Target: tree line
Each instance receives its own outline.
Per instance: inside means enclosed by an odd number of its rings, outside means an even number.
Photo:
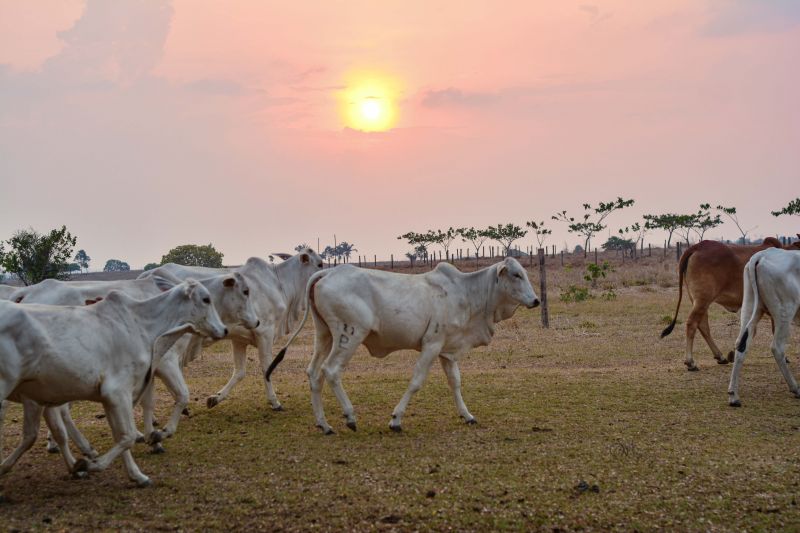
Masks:
[[[0,241],[0,271],[14,275],[25,285],[35,284],[47,278],[67,279],[73,274],[88,271],[92,259],[82,248],[72,255],[78,239],[63,226],[45,233],[39,233],[31,228],[16,231],[7,241]],[[694,213],[684,214],[668,213],[643,215],[642,221],[618,229],[619,236],[612,236],[601,246],[608,250],[620,250],[626,253],[641,243],[648,232],[655,230],[667,231],[667,247],[671,244],[673,235],[677,233],[688,245],[693,234],[701,241],[709,230],[722,224],[724,219],[731,220],[741,235],[737,242],[748,243],[747,235],[756,228],[747,228],[739,218],[737,208],[705,203]],[[428,230],[424,233],[408,232],[396,238],[407,241],[412,248],[406,255],[413,265],[415,260],[428,258],[430,246],[439,245],[447,259],[451,259],[450,248],[457,239],[470,244],[478,257],[487,240],[497,242],[505,255],[511,255],[513,244],[530,233],[534,235],[539,246],[543,248],[552,231],[543,220],[531,220],[520,226],[513,223],[499,224],[482,228],[468,227]],[[609,202],[601,202],[595,206],[587,203],[582,205],[583,213],[576,217],[570,216],[566,210],[558,212],[549,218],[553,221],[566,224],[568,232],[582,237],[584,251],[588,250],[595,235],[607,228],[606,220],[613,213],[633,205],[635,200],[618,198]],[[149,270],[167,262],[191,266],[223,267],[223,255],[212,244],[204,245],[187,244],[173,248],[163,255],[159,263],[148,263],[143,269]],[[326,246],[321,253],[322,257],[347,262],[357,249],[352,243],[335,241],[333,246]],[[776,217],[787,215],[800,215],[800,197],[770,214]],[[107,272],[131,270],[129,264],[119,259],[108,259],[103,269]],[[310,246],[301,243],[296,249]]]

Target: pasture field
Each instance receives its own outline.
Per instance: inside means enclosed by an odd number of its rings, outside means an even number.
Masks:
[[[359,429],[354,434],[345,427],[338,404],[326,387],[326,411],[338,434],[324,437],[314,426],[304,369],[310,358],[313,326],[309,323],[273,377],[285,412],[268,409],[254,351],[248,352],[248,375],[227,401],[209,411],[204,399],[223,386],[233,367],[228,343],[216,344],[186,370],[192,394],[190,410],[163,455],[149,455],[141,444],[134,450],[141,469],[153,479],[154,487],[136,490],[127,479],[121,461],[83,481],[70,479],[59,457],[48,455],[41,440],[0,483],[6,500],[0,504],[0,530],[174,529],[347,530],[647,530],[658,529],[689,530],[798,529],[800,523],[800,402],[789,393],[769,352],[769,325],[764,322],[742,371],[741,409],[726,406],[730,366],[717,365],[699,334],[694,346],[700,372],[687,372],[683,364],[684,340],[682,323],[668,339],[657,338],[673,311],[677,296],[673,260],[620,268],[610,279],[617,291],[617,299],[568,304],[559,301],[557,288],[580,279],[580,268],[549,271],[552,328],[541,329],[538,310],[520,309],[513,319],[498,325],[493,344],[470,353],[461,363],[464,399],[479,423],[469,427],[459,420],[443,373],[437,365],[410,405],[401,435],[388,430],[389,415],[408,384],[416,352],[398,352],[379,362],[360,348],[343,378],[355,407]],[[100,451],[107,449],[111,438],[99,404],[75,405],[75,420]],[[725,353],[732,347],[739,326],[735,316],[713,307],[712,333]],[[20,436],[21,409],[13,405],[5,421],[5,454]],[[160,384],[158,417],[165,421],[171,401]],[[796,331],[789,351],[793,372],[798,368]],[[684,301],[681,320],[689,309]]]

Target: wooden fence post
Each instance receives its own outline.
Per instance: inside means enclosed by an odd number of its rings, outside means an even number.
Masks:
[[[390,269],[393,270],[394,270],[394,266],[393,255],[392,253],[390,256]]]
[[[541,318],[543,328],[549,328],[549,317],[547,293],[546,278],[545,255],[545,250],[539,247],[538,252],[539,263],[540,285]]]
[[[596,247],[594,250],[594,252],[595,260],[594,258],[595,265],[598,265],[598,252]]]
[[[374,267],[377,268],[377,257],[378,256],[374,255]]]
[[[561,261],[561,265],[563,268],[564,264],[564,251],[562,250],[560,254]]]
[[[679,261],[681,256],[682,243],[680,242],[677,243],[676,254],[676,261]]]

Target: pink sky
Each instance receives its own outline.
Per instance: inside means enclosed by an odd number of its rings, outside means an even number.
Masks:
[[[99,267],[112,256],[139,268],[178,244],[213,242],[230,265],[269,252],[290,250],[300,242],[331,244],[334,236],[354,243],[362,255],[399,256],[409,248],[395,237],[409,230],[544,220],[564,209],[577,216],[581,205],[625,196],[636,199],[635,207],[608,219],[610,231],[638,220],[642,213],[693,212],[701,202],[738,206],[744,224],[758,235],[799,232],[797,217],[776,219],[768,214],[800,194],[800,88],[800,3],[792,0],[537,2],[380,2],[44,1],[0,1],[0,240],[29,225],[41,231],[66,224]],[[355,72],[368,70],[392,80],[398,88],[398,123],[386,133],[364,133],[344,127],[338,102]],[[580,242],[556,222],[550,222],[558,248]],[[709,236],[736,238],[736,229],[727,223]],[[664,236],[655,232],[648,239],[657,244]]]

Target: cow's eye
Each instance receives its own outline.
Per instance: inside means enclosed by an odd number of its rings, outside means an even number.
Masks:
[[[515,276],[514,277],[521,280],[522,278],[522,276],[518,273],[513,275]]]
[[[249,296],[250,292],[249,289],[247,289],[243,291],[243,293],[245,296]]]
[[[206,304],[210,304],[211,302],[210,298],[208,297],[204,297],[202,301]]]

